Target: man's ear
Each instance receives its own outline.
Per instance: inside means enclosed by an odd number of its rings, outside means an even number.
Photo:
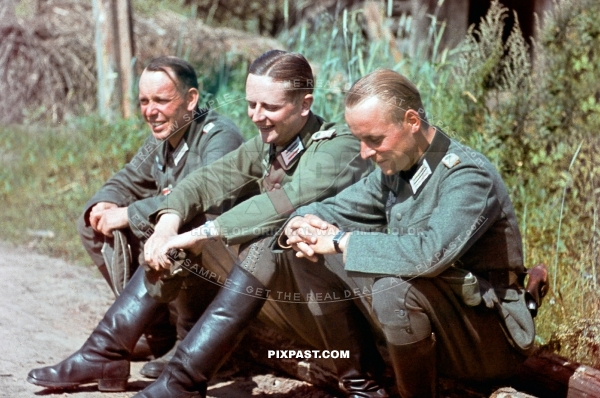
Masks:
[[[406,123],[410,126],[412,134],[413,133],[418,132],[421,128],[422,122],[418,112],[412,109],[409,109],[405,112],[404,123]]]
[[[308,116],[311,107],[314,100],[314,98],[312,94],[307,94],[300,100],[302,101],[302,105],[301,114],[303,117]]]
[[[197,89],[195,88],[189,88],[187,92],[185,100],[186,100],[187,104],[186,109],[187,107],[187,111],[193,111],[197,106],[199,99],[199,93]]]

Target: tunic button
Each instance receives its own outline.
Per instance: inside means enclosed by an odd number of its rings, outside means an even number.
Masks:
[[[397,221],[400,221],[402,218],[402,214],[400,213],[396,213],[396,217]]]
[[[404,317],[405,316],[405,312],[404,310],[400,310],[399,309],[398,314],[400,317]]]

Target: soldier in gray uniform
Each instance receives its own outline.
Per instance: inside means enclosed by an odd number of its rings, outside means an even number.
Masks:
[[[515,372],[533,346],[535,333],[534,323],[524,301],[522,243],[514,210],[502,179],[491,163],[482,155],[450,138],[438,128],[428,124],[418,89],[404,77],[390,70],[378,70],[357,81],[347,94],[345,117],[351,131],[361,142],[361,156],[373,159],[379,166],[378,170],[334,197],[300,208],[284,228],[284,234],[278,237],[279,249],[291,246],[306,260],[317,261],[312,266],[326,268],[339,276],[323,282],[323,286],[338,286],[342,280],[349,292],[361,298],[365,312],[370,314],[385,337],[395,372],[397,387],[403,398],[436,396],[438,372],[457,379],[486,381],[508,377]]]
[[[229,118],[219,115],[216,111],[198,108],[198,83],[195,71],[187,62],[175,57],[159,57],[151,61],[140,78],[140,106],[142,114],[152,132],[130,162],[107,181],[103,186],[86,204],[77,225],[83,245],[111,287],[115,290],[117,282],[110,278],[101,250],[107,238],[112,238],[114,229],[125,232],[132,250],[133,272],[137,267],[141,241],[145,241],[152,233],[146,221],[149,214],[155,211],[177,184],[192,171],[211,163],[240,146],[244,141],[236,125]]]
[[[140,335],[137,330],[145,331],[149,347],[144,351],[142,343],[137,345],[134,354],[141,355],[149,351],[157,357],[170,349],[175,339],[173,323],[177,323],[177,334],[183,338],[219,288],[209,283],[202,289],[184,289],[181,297],[171,305],[177,321],[170,321],[168,305],[156,301],[149,297],[143,282],[143,270],[134,271],[143,261],[142,244],[153,232],[146,219],[167,199],[172,189],[194,170],[212,163],[241,145],[244,141],[236,125],[229,119],[211,110],[198,108],[199,90],[197,76],[192,66],[180,58],[165,56],[153,59],[141,74],[139,85],[139,99],[141,111],[151,133],[134,157],[103,186],[87,203],[82,217],[78,221],[78,230],[84,246],[111,287],[120,295],[106,316],[104,333],[110,334],[108,324],[121,326],[121,338],[137,342]],[[125,290],[121,291],[123,282],[111,279],[101,252],[106,242],[113,246],[112,236],[125,236],[131,248],[131,273],[134,273]],[[28,379],[34,383],[52,387],[73,384],[66,373],[46,374],[42,372]],[[201,225],[207,219],[200,217],[191,221],[185,228]],[[96,344],[103,345],[107,336],[96,338]],[[215,207],[214,212],[221,210]]]
[[[235,347],[248,323],[256,317],[301,341],[322,349],[351,351],[350,358],[334,360],[342,391],[349,397],[388,397],[375,380],[369,367],[369,353],[378,360],[372,337],[364,331],[355,308],[345,303],[330,317],[312,317],[303,298],[312,290],[312,284],[321,277],[312,266],[301,268],[289,266],[293,253],[274,256],[268,246],[272,235],[296,208],[333,195],[373,170],[370,162],[359,158],[358,142],[345,128],[324,121],[310,111],[314,79],[309,64],[301,55],[272,50],[257,59],[250,67],[246,85],[246,97],[249,115],[260,131],[260,135],[206,169],[193,174],[175,190],[169,200],[153,216],[159,217],[154,234],[145,247],[147,262],[157,270],[171,267],[167,254],[170,249],[201,250],[203,255],[211,251],[206,242],[217,241],[231,245],[241,243],[240,264],[221,264],[225,280],[223,288],[178,348],[173,358],[156,382],[135,397],[205,396],[207,382]],[[260,184],[262,194],[254,196],[199,228],[186,233],[177,234],[181,223],[226,198],[235,197],[239,191],[256,183]]]
[[[363,368],[367,361],[361,357],[362,347],[373,341],[355,332],[360,321],[355,312],[340,311],[323,326],[315,322],[307,306],[295,299],[296,294],[310,289],[304,277],[311,270],[297,270],[287,267],[261,268],[259,259],[273,255],[266,245],[273,232],[278,230],[295,208],[334,195],[372,171],[372,163],[359,157],[359,143],[346,129],[325,121],[311,111],[314,80],[310,66],[303,55],[274,50],[261,55],[250,67],[246,87],[248,114],[259,130],[259,135],[217,161],[192,173],[178,185],[149,219],[156,229],[145,245],[145,261],[156,270],[147,272],[146,284],[157,296],[161,296],[161,279],[153,276],[171,269],[174,264],[168,253],[170,249],[184,249],[190,254],[201,252],[202,262],[197,265],[195,259],[185,264],[184,281],[212,282],[224,287],[180,345],[170,364],[156,381],[139,396],[166,397],[176,396],[205,397],[208,381],[236,346],[247,323],[256,317],[301,341],[319,348],[330,348],[324,341],[334,334],[352,354],[351,358],[336,363],[339,376],[349,397],[386,397],[385,393]],[[118,310],[117,300],[83,347],[71,357],[55,366],[32,370],[29,380],[40,385],[62,387],[97,381],[101,390],[124,390],[127,382],[132,339],[122,337],[123,325],[112,321],[111,313]],[[200,215],[240,197],[250,197],[214,219],[188,232],[183,228]],[[144,321],[150,305],[147,299],[144,305],[131,310],[132,316]],[[129,326],[139,333],[138,322]],[[277,300],[267,300],[270,291]],[[285,296],[280,300],[277,292]]]
[[[230,119],[220,115],[214,111],[197,107],[199,95],[197,76],[192,66],[184,60],[174,57],[158,57],[149,63],[140,79],[140,107],[151,133],[129,163],[106,182],[103,186],[85,205],[83,214],[76,223],[83,245],[117,296],[127,281],[126,275],[132,275],[143,259],[140,246],[153,233],[146,220],[168,196],[171,190],[190,172],[211,163],[225,154],[239,147],[244,141],[237,127]],[[174,345],[175,332],[165,303],[155,317],[135,351],[137,356],[143,356],[149,353],[159,356]],[[131,263],[125,272],[109,271],[101,250],[107,245],[114,247],[115,251],[125,251],[124,256],[112,264],[114,268],[127,267],[119,262]],[[197,316],[197,310],[181,307],[177,334],[182,338]],[[114,230],[120,231],[112,241]],[[131,250],[130,256],[127,251],[127,242]],[[124,236],[126,243],[119,245]],[[205,220],[194,220],[200,224]],[[206,292],[208,300],[211,294]]]

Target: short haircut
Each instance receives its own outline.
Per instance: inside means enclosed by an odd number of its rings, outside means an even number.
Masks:
[[[401,123],[407,110],[411,109],[418,112],[420,118],[427,125],[427,119],[419,91],[413,83],[406,77],[394,71],[387,69],[379,69],[372,72],[355,82],[346,94],[345,99],[345,107],[351,108],[370,98],[375,97],[389,106],[389,115],[391,120],[396,123]]]
[[[197,75],[191,64],[180,58],[173,56],[160,56],[151,60],[145,70],[155,72],[162,71],[171,77],[171,71],[176,80],[174,82],[177,88],[183,93],[187,92],[191,88],[199,89]]]
[[[298,97],[313,93],[314,85],[315,84],[312,70],[308,62],[304,56],[298,53],[293,53],[281,50],[270,50],[258,57],[250,66],[248,73],[258,76],[266,76],[271,78],[275,81],[288,83],[288,88],[291,97]]]

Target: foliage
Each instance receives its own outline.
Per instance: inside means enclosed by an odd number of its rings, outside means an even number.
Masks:
[[[182,0],[181,3],[192,10],[194,14],[202,17],[207,24],[225,25],[239,29],[264,35],[274,36],[306,19],[310,19],[316,15],[350,7],[360,1],[354,0],[339,0],[301,1],[279,0],[263,1],[249,0],[245,1],[233,0]]]
[[[357,78],[379,67],[391,68],[406,75],[417,84],[423,96],[430,121],[457,139],[487,155],[502,173],[510,192],[520,221],[527,268],[544,261],[550,268],[551,290],[537,318],[538,342],[555,347],[563,355],[597,366],[600,301],[598,266],[600,249],[600,163],[598,159],[600,120],[600,27],[594,20],[600,12],[600,3],[594,0],[562,0],[543,19],[532,48],[528,47],[516,25],[504,43],[501,38],[507,11],[495,0],[481,24],[471,28],[462,44],[452,50],[438,48],[445,26],[433,17],[429,38],[414,57],[397,53],[403,43],[367,37],[364,27],[367,16],[363,9],[345,9],[318,15],[281,34],[278,39],[289,49],[303,53],[313,64],[317,76],[314,111],[330,120],[342,120],[344,91]],[[71,120],[65,127],[44,131],[21,128],[0,128],[1,144],[0,195],[9,215],[4,233],[16,240],[27,229],[54,229],[64,244],[59,247],[53,241],[43,246],[53,254],[83,258],[73,225],[83,204],[103,182],[130,157],[146,132],[137,120],[107,125],[93,118]],[[248,138],[255,133],[255,128],[246,116],[244,89],[247,61],[233,65],[225,59],[212,75],[204,74],[204,103],[235,120]],[[398,30],[410,30],[411,18],[407,17],[399,21]]]
[[[554,290],[550,301],[553,305],[546,307],[543,314],[545,333],[553,332],[552,342],[563,342],[561,353],[570,355],[569,348],[578,350],[572,353],[580,360],[584,351],[589,355],[595,352],[595,356],[588,356],[587,363],[597,364],[597,344],[592,337],[583,335],[579,340],[579,344],[573,344],[573,334],[564,333],[566,329],[588,331],[597,330],[600,305],[598,298],[599,233],[598,229],[600,194],[600,165],[597,154],[600,141],[597,133],[600,128],[600,31],[594,17],[600,10],[600,3],[589,0],[579,2],[571,1],[558,3],[554,10],[544,17],[548,21],[540,32],[537,44],[537,65],[534,76],[536,83],[538,100],[532,115],[532,141],[538,143],[531,154],[530,164],[542,177],[536,182],[550,193],[557,189],[564,204],[559,215],[559,228],[556,232],[552,262],[553,286]],[[575,327],[586,319],[595,325],[595,329]]]
[[[90,262],[79,241],[75,227],[75,221],[79,216],[84,204],[114,172],[121,168],[126,160],[132,158],[147,134],[146,127],[142,127],[139,121],[132,120],[106,124],[96,117],[77,118],[61,128],[52,129],[40,127],[30,128],[22,126],[1,127],[0,160],[0,200],[6,209],[1,237],[29,245],[49,254],[79,261]],[[51,231],[56,237],[38,239],[31,235],[30,231]]]
[[[11,122],[29,120],[60,121],[67,112],[77,111],[83,115],[92,109],[89,99],[95,99],[96,85],[94,66],[94,54],[87,45],[84,38],[92,35],[88,25],[83,23],[86,13],[85,6],[75,2],[69,5],[69,12],[63,4],[41,7],[35,12],[31,1],[19,3],[15,11],[16,18],[0,19],[0,90],[8,98],[0,104],[0,120]],[[0,6],[0,15],[8,10],[12,2],[3,2]],[[71,18],[68,24],[58,23],[65,12]],[[27,18],[26,22],[21,17]]]

